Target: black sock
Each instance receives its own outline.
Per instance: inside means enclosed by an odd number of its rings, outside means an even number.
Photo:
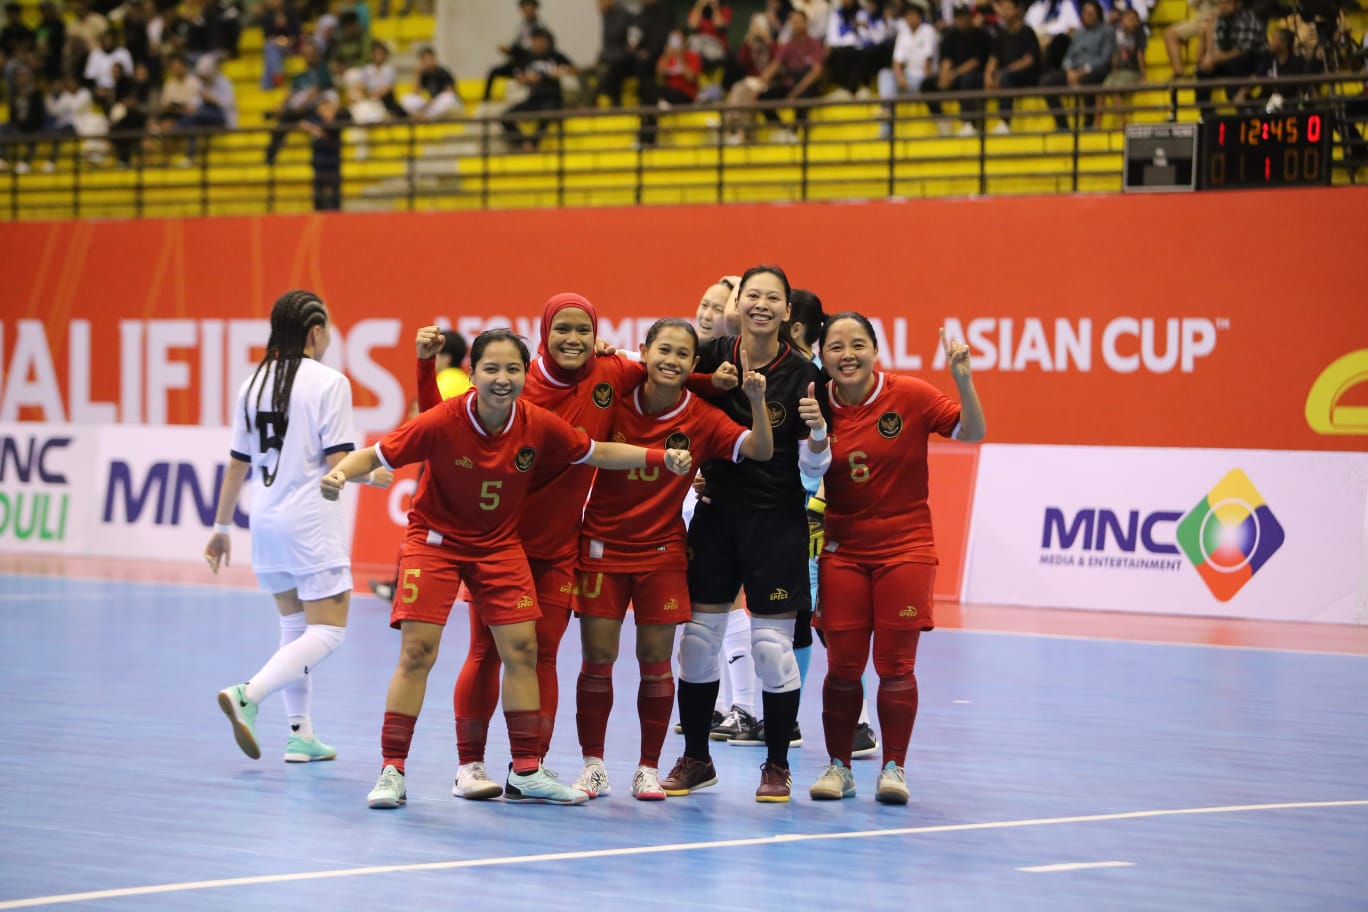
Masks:
[[[677,693],[681,724],[685,738],[685,755],[693,759],[704,761],[709,760],[709,736],[713,710],[720,688],[720,681],[701,683],[692,683],[679,679]]]
[[[797,689],[784,693],[772,693],[765,690],[762,694],[762,702],[764,713],[765,737],[769,763],[785,768],[789,766],[788,755],[790,739],[797,720],[801,691]]]

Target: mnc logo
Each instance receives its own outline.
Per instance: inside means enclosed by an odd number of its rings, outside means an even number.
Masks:
[[[1180,520],[1176,535],[1179,546],[1194,566],[1214,596],[1220,601],[1228,601],[1260,570],[1285,541],[1284,530],[1259,492],[1241,469],[1234,469],[1221,479],[1199,503]]]

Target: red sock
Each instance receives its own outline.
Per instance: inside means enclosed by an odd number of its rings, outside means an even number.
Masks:
[[[607,723],[613,703],[612,665],[591,663],[585,661],[578,677],[576,692],[576,721],[582,755],[603,758]]]
[[[548,753],[558,706],[558,684],[556,663],[559,647],[569,622],[570,612],[565,609],[546,607],[536,625],[538,655],[536,667],[540,700],[540,737],[539,756],[543,757]]]
[[[640,663],[641,680],[639,686],[637,701],[641,730],[641,753],[638,765],[658,768],[660,755],[668,727],[674,700],[674,681],[669,661],[656,663]]]
[[[539,768],[540,757],[538,750],[540,730],[539,712],[535,710],[513,711],[504,710],[508,731],[514,772],[525,774],[534,772]]]
[[[382,765],[394,765],[402,774],[405,769],[405,763],[410,747],[417,716],[387,711],[384,715],[382,727]]]
[[[918,707],[918,691],[915,673],[902,677],[880,679],[877,698],[877,709],[884,750],[884,763],[891,761],[904,766]]]
[[[484,761],[489,721],[494,713],[499,699],[501,663],[491,635],[487,627],[480,622],[472,609],[471,614],[471,638],[469,652],[459,674],[453,693],[453,705],[456,728],[459,760],[461,764]]]
[[[863,699],[863,688],[859,679],[852,680],[836,677],[829,673],[824,680],[822,693],[823,707],[822,716],[826,745],[829,757],[842,762],[846,767],[850,767],[853,742]]]

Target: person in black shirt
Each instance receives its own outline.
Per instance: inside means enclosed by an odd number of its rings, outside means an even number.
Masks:
[[[4,66],[7,82],[11,82],[13,69],[19,64],[20,55],[31,49],[36,41],[35,33],[22,23],[22,7],[16,2],[5,3],[5,24],[0,30],[0,61]]]
[[[953,12],[953,26],[942,34],[940,56],[940,73],[934,82],[923,83],[923,93],[980,90],[984,84],[984,67],[990,55],[991,41],[987,31],[974,24],[971,7],[957,4]],[[960,101],[960,115],[963,122],[959,135],[973,135],[981,126],[981,100]],[[927,99],[928,110],[940,119],[942,114],[942,104],[933,97]],[[949,124],[942,119],[939,124],[942,134],[949,134]]]
[[[998,9],[1003,27],[994,40],[993,49],[985,68],[984,85],[989,90],[1033,87],[1039,83],[1041,56],[1038,38],[1033,30],[1024,24],[1023,8],[1019,0],[999,0]],[[998,99],[998,110],[1002,123],[994,132],[1008,133],[1015,99],[1009,96]]]
[[[463,105],[456,91],[456,82],[450,71],[438,64],[432,48],[424,48],[420,51],[417,85],[420,90],[427,93],[427,99],[417,92],[406,95],[401,99],[401,105],[408,115],[416,119],[436,119],[449,114],[460,114]]]
[[[756,798],[760,802],[788,802],[790,793],[788,747],[797,718],[801,681],[792,649],[796,615],[811,609],[808,575],[808,530],[805,507],[806,498],[797,463],[809,428],[799,415],[799,406],[819,377],[818,368],[780,338],[781,325],[791,316],[789,283],[781,268],[757,265],[742,275],[737,299],[742,335],[713,339],[701,345],[697,371],[735,373],[743,352],[750,367],[765,375],[767,408],[774,439],[774,455],[767,463],[711,461],[702,466],[705,480],[688,533],[689,564],[688,579],[693,617],[684,627],[680,648],[679,712],[686,750],[662,784],[667,794],[678,796],[716,784],[717,778],[709,753],[709,732],[720,683],[718,660],[730,610],[738,592],[744,589],[751,618],[751,650],[761,682],[767,756]],[[741,389],[733,389],[717,402],[737,423],[750,426],[749,406]]]
[[[43,94],[34,82],[31,69],[21,64],[13,68],[13,78],[9,106],[9,124],[0,125],[0,138],[14,138],[43,132],[48,120]],[[0,145],[0,171],[7,166],[6,158],[13,158],[16,173],[27,173],[37,143],[29,143],[26,148],[17,143],[11,146]]]
[[[585,90],[584,101],[588,107],[593,105],[598,95],[607,95],[613,108],[621,106],[624,79],[632,73],[632,57],[628,42],[629,30],[632,24],[632,15],[616,0],[597,0],[602,20],[602,44],[598,60]]]
[[[551,32],[540,28],[533,32],[531,54],[517,75],[517,79],[528,88],[528,97],[523,101],[508,108],[505,114],[515,114],[523,112],[561,110],[564,105],[561,76],[568,72],[573,72],[573,65],[567,57],[554,48]],[[507,117],[502,122],[509,148],[531,151],[536,149],[549,124],[547,119],[537,119],[535,138],[528,138],[520,130],[520,121]]]
[[[631,50],[631,74],[637,76],[640,107],[653,109],[659,101],[656,78],[656,66],[666,47],[670,33],[676,28],[674,11],[663,0],[642,0],[640,10],[629,29],[629,46]],[[657,118],[651,114],[642,114],[640,121],[639,146],[654,147],[657,137]]]
[[[505,62],[488,70],[482,99],[483,103],[488,103],[492,97],[494,83],[497,78],[515,78],[526,66],[533,54],[533,35],[539,30],[545,30],[538,16],[539,4],[538,0],[519,0],[518,5],[522,20],[519,24],[518,31],[510,45],[500,45],[497,50],[505,57]]]
[[[313,190],[315,211],[335,211],[341,209],[342,197],[342,130],[351,122],[348,112],[340,106],[337,94],[330,90],[322,93],[312,115],[299,123],[300,127],[312,137],[312,163],[314,174]]]
[[[62,79],[64,75],[63,66],[66,41],[66,26],[57,5],[49,0],[45,0],[40,6],[41,18],[36,34],[37,47],[43,59],[43,77],[50,85]]]

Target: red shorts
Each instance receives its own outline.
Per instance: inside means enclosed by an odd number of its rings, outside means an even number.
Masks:
[[[529,558],[528,562],[535,585],[537,599],[543,610],[554,608],[567,612],[571,610],[576,579],[575,574],[577,557],[572,551],[568,556],[554,560],[548,560]]]
[[[404,545],[399,567],[399,584],[396,590],[391,613],[391,627],[397,628],[406,620],[445,625],[453,604],[459,598],[464,600],[462,582],[468,587],[471,609],[486,626],[502,626],[536,619],[541,616],[530,568],[519,550],[476,561],[462,562],[455,560],[449,550],[421,542],[411,542]]]
[[[641,573],[588,570],[581,567],[577,572],[577,585],[575,597],[575,609],[580,615],[624,620],[630,603],[638,625],[671,625],[686,622],[691,618],[691,605],[688,593],[687,576],[684,570],[658,570]]]
[[[831,552],[823,552],[819,559],[819,604],[813,625],[825,631],[886,629],[929,630],[934,628],[934,584],[937,568],[935,564],[907,562],[867,562],[848,559]]]

